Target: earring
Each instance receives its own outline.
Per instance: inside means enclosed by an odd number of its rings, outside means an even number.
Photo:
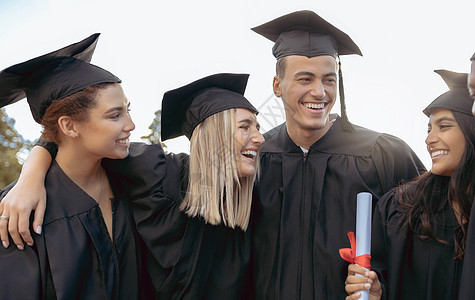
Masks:
[[[79,136],[78,132],[77,134],[76,132],[75,138],[78,138]]]

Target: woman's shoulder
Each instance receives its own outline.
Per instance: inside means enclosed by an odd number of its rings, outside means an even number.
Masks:
[[[163,191],[165,196],[179,202],[184,198],[184,193],[186,192],[188,181],[189,159],[189,155],[185,153],[181,153],[177,154],[173,153],[170,153],[165,156],[165,163],[166,175],[162,183]]]
[[[414,183],[409,183],[394,188],[381,197],[377,204],[377,208],[383,217],[387,219],[393,216],[403,214],[405,211],[402,205],[401,201],[407,203],[409,199],[405,199],[406,195],[410,195],[416,188]]]

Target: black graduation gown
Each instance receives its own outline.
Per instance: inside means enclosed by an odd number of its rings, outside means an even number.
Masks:
[[[343,299],[346,295],[344,284],[347,273],[347,263],[339,256],[339,248],[349,248],[348,231],[355,231],[356,215],[356,197],[358,192],[370,192],[373,196],[373,205],[385,193],[400,182],[415,178],[424,167],[413,151],[401,139],[356,126],[354,132],[342,132],[340,124],[339,116],[326,135],[312,145],[305,156],[302,151],[289,137],[285,123],[265,134],[266,141],[261,152],[261,178],[257,184],[258,198],[254,203],[252,214],[253,229],[253,265],[254,283],[258,299]]]
[[[45,184],[47,192],[47,206],[44,218],[42,235],[33,235],[35,242],[33,247],[26,246],[24,251],[19,251],[11,241],[11,245],[7,250],[0,246],[0,298],[6,299],[137,299],[139,295],[139,264],[135,234],[133,230],[133,221],[128,201],[119,187],[113,180],[110,181],[114,196],[112,203],[113,215],[113,229],[114,243],[110,238],[98,204],[88,195],[65,175],[55,160],[46,176]]]
[[[396,197],[396,191],[391,191],[380,200],[375,210],[374,215],[372,239],[372,269],[380,274],[386,299],[412,299],[416,300],[457,299],[463,262],[455,259],[454,234],[457,224],[453,211],[448,204],[437,216],[436,236],[448,243],[444,244],[434,240],[424,240],[418,237],[406,227],[402,231],[399,224],[401,217],[404,217],[402,209]]]
[[[475,299],[475,201],[473,201],[470,217],[469,221],[470,220],[467,233],[467,238],[464,259],[462,275],[460,287],[460,291],[459,300],[470,300]],[[471,59],[475,59],[475,55]]]
[[[157,145],[132,144],[129,157],[124,160],[106,164],[109,169],[123,177],[133,201],[133,210],[138,232],[146,247],[145,263],[158,294],[158,299],[246,299],[253,290],[249,288],[251,245],[250,230],[231,229],[223,225],[214,226],[206,223],[200,218],[190,218],[180,211],[179,206],[186,190],[188,171],[188,156],[184,154],[171,154],[165,155]]]

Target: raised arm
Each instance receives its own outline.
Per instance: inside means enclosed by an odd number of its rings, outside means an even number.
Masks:
[[[30,233],[29,226],[30,215],[33,210],[35,211],[34,215],[33,228],[37,234],[41,234],[41,230],[46,204],[46,192],[44,184],[45,176],[51,164],[52,158],[48,150],[40,146],[34,146],[23,166],[18,181],[9,185],[0,195],[4,198],[0,203],[0,211],[1,215],[7,217],[7,221],[4,218],[0,220],[0,237],[5,248],[9,248],[9,242],[8,233],[10,233],[12,239],[20,251],[24,249],[23,239],[29,246],[33,245],[33,239]]]

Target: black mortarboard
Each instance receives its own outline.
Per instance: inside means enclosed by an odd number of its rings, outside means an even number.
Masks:
[[[33,116],[36,122],[40,123],[45,112],[52,100],[59,100],[75,93],[87,87],[101,83],[107,83],[122,82],[119,78],[107,71],[90,63],[98,38],[100,34],[97,33],[79,42],[50,53],[7,68],[0,72],[0,107],[14,103],[26,97],[30,107]]]
[[[362,55],[359,48],[348,35],[329,23],[314,12],[306,10],[291,13],[277,18],[262,25],[252,28],[252,30],[274,42],[273,52],[274,56],[278,59],[285,56],[296,55],[311,57],[323,55],[330,55],[336,58],[338,55],[355,54]]]
[[[310,57],[325,55],[329,55],[336,58],[340,55],[355,54],[362,55],[360,49],[348,35],[337,28],[312,11],[306,10],[291,13],[280,17],[259,26],[252,28],[253,31],[269,39],[275,43],[272,50],[273,55],[278,59],[292,55],[296,55]],[[339,69],[339,89],[343,130],[348,131],[352,128],[347,116],[340,61],[338,59]]]
[[[184,135],[190,139],[195,127],[209,116],[228,109],[235,108],[246,108],[257,114],[257,111],[251,103],[243,96],[245,91],[249,75],[247,74],[234,74],[223,73],[213,75],[200,79],[182,87],[165,92],[162,102],[161,133],[162,141]]]
[[[441,76],[448,86],[450,90],[436,98],[431,104],[426,107],[423,111],[427,116],[430,116],[430,112],[432,108],[445,108],[454,111],[470,115],[472,115],[472,109],[473,99],[471,98],[467,88],[467,80],[468,74],[464,73],[459,73],[446,70],[435,70],[435,72]]]

